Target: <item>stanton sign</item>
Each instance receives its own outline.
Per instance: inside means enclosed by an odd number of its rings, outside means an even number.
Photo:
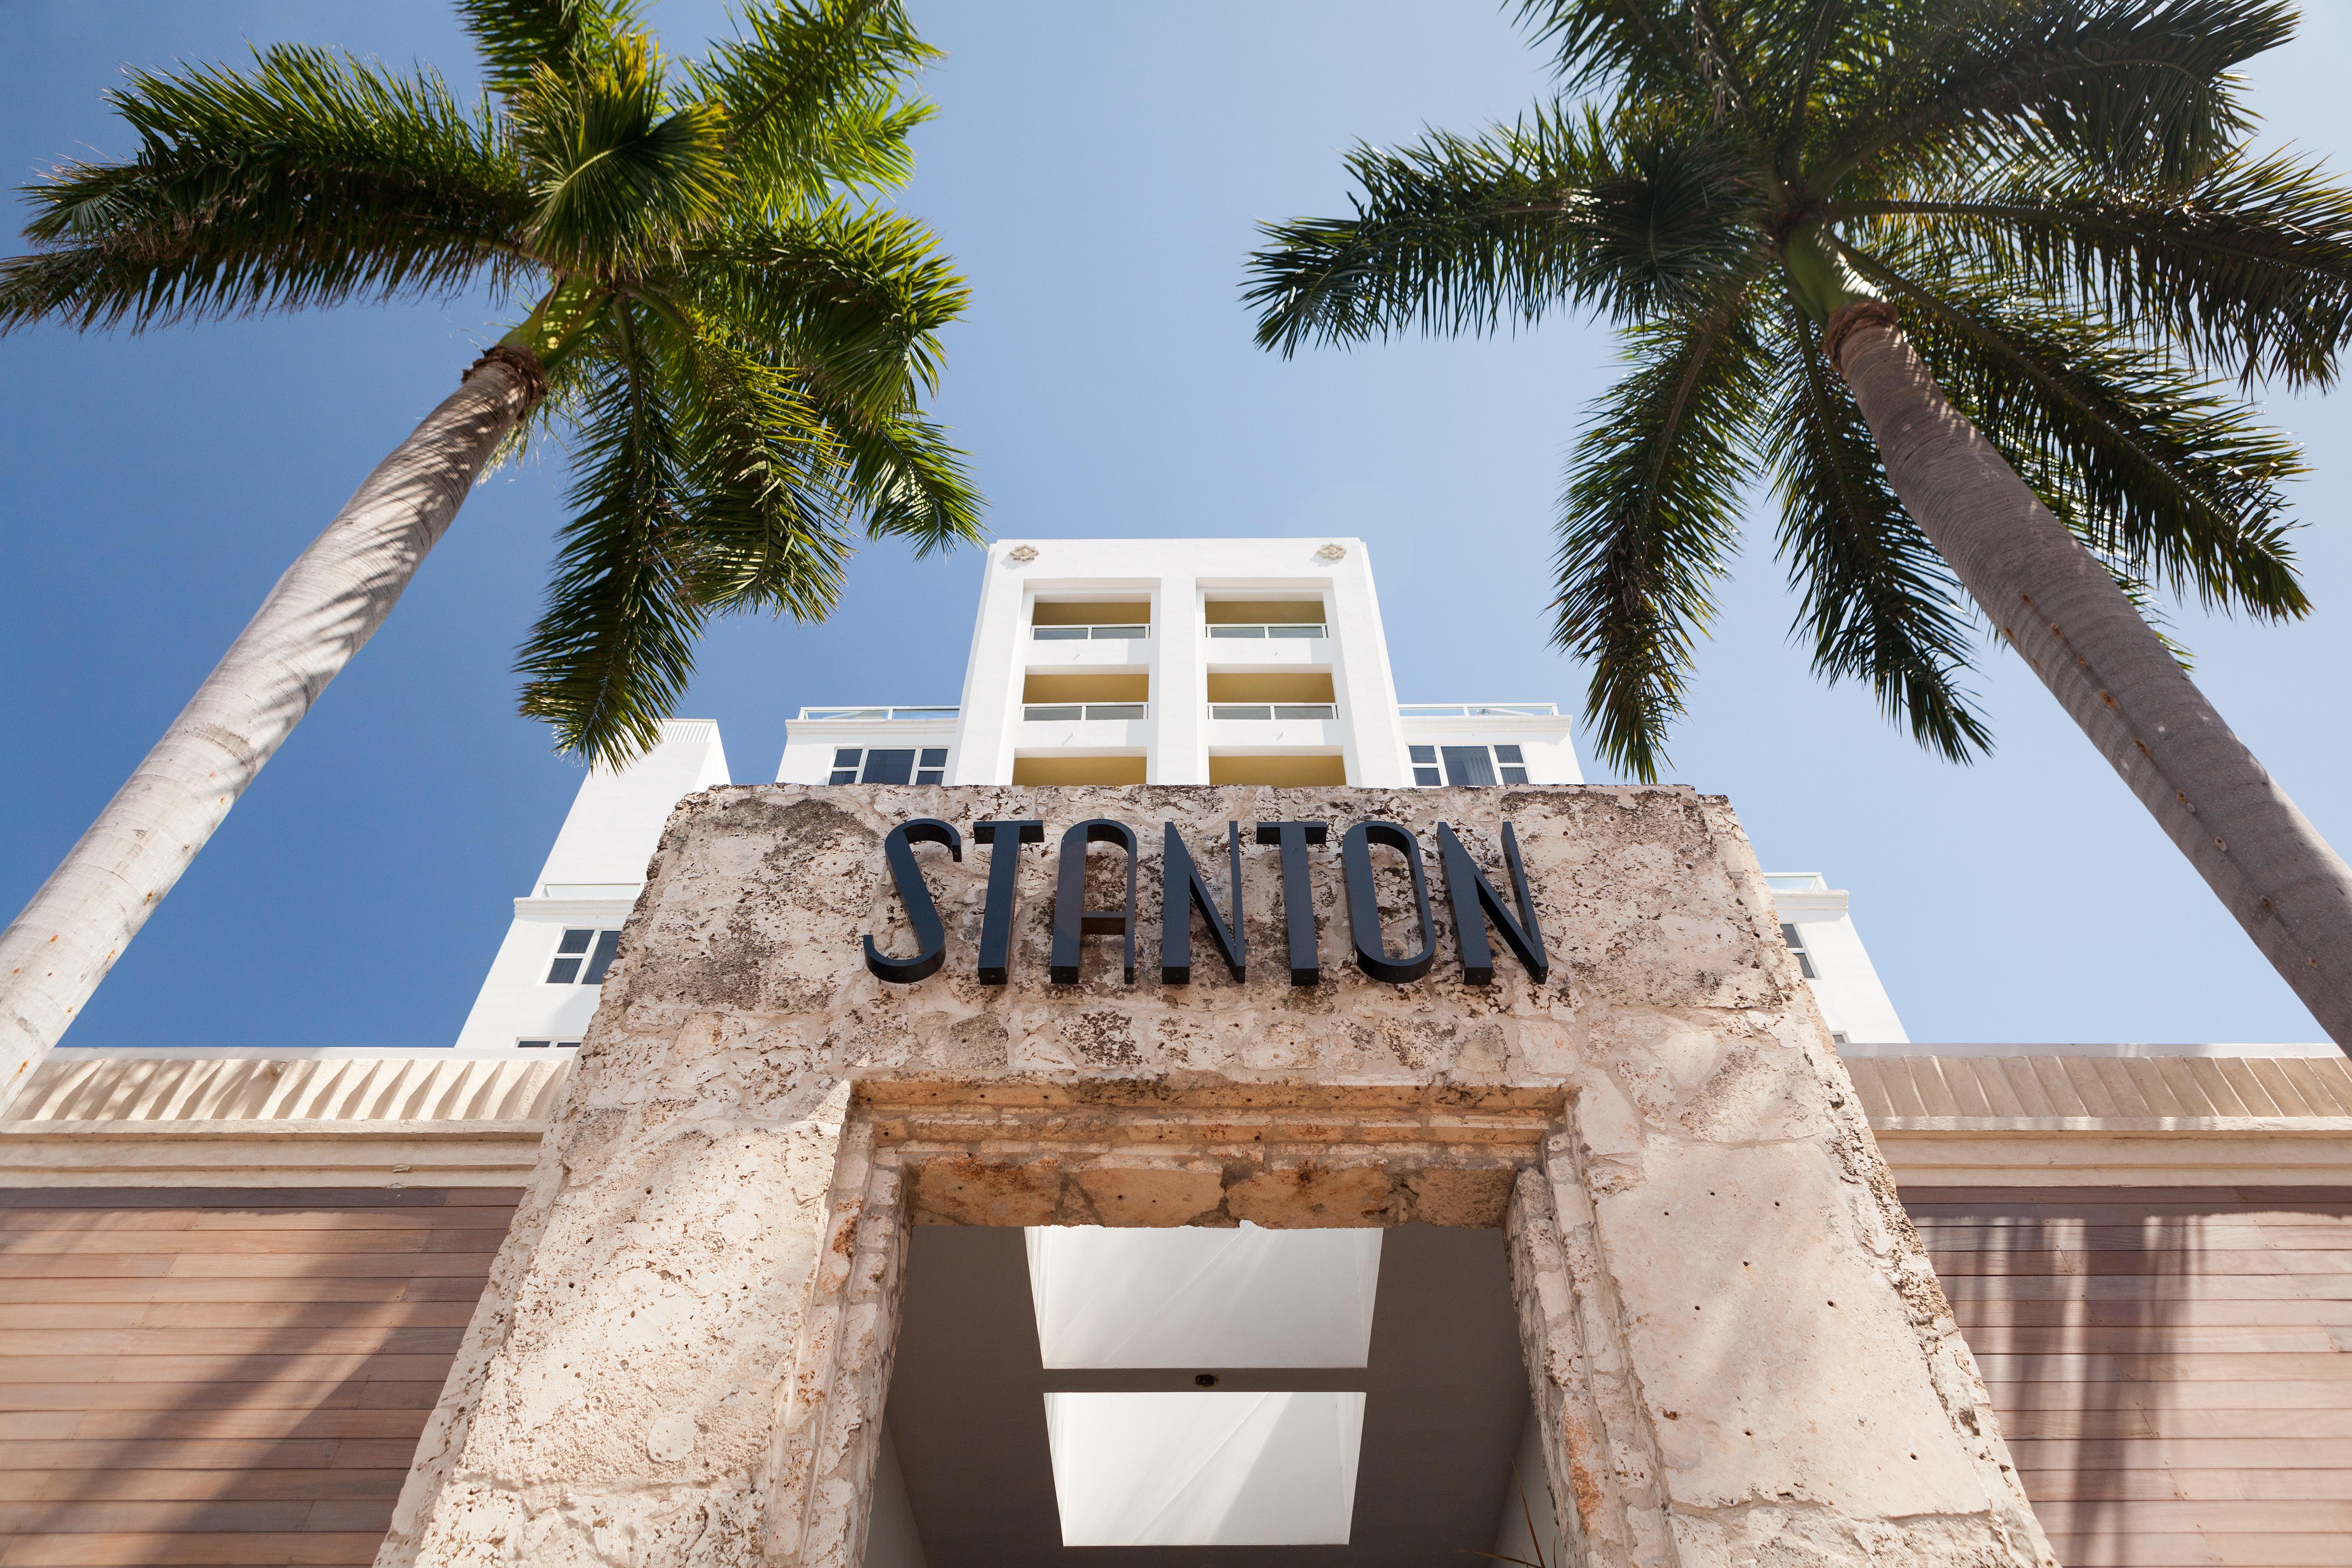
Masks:
[[[1420,980],[1434,964],[1438,939],[1419,839],[1410,828],[1391,821],[1364,821],[1345,830],[1341,858],[1351,940],[1358,965],[1368,976],[1394,985]],[[1124,984],[1135,981],[1137,833],[1123,822],[1098,816],[1071,826],[1060,842],[1050,964],[1053,984],[1077,984],[1084,937],[1119,936]],[[1486,928],[1490,920],[1523,968],[1539,984],[1549,977],[1549,964],[1513,826],[1504,821],[1499,835],[1516,910],[1507,907],[1449,823],[1435,824],[1440,866],[1454,921],[1465,982],[1492,984],[1495,963]],[[1173,822],[1163,823],[1162,982],[1190,984],[1192,914],[1197,909],[1220,955],[1237,982],[1247,978],[1240,823],[1227,821],[1232,917],[1223,916]],[[928,817],[906,821],[889,831],[883,844],[889,871],[920,949],[911,959],[885,956],[869,933],[864,939],[865,962],[885,982],[913,984],[940,971],[946,957],[946,932],[913,849],[917,843],[942,844],[960,863],[963,836],[945,820]],[[991,864],[977,958],[977,978],[986,985],[1009,984],[1020,845],[1044,842],[1045,826],[1040,818],[975,821],[973,840],[991,847]],[[1256,843],[1278,847],[1291,984],[1309,987],[1322,980],[1307,849],[1328,840],[1325,821],[1257,822]],[[1383,937],[1371,854],[1374,845],[1398,851],[1411,875],[1417,947],[1403,957],[1391,957]],[[1107,843],[1125,852],[1125,898],[1118,910],[1085,909],[1087,851]]]

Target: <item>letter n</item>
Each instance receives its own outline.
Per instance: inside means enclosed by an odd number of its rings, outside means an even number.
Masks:
[[[1229,856],[1233,911],[1230,926],[1221,916],[1213,896],[1172,822],[1164,823],[1162,951],[1162,982],[1172,986],[1192,983],[1192,910],[1198,908],[1213,942],[1237,983],[1246,979],[1246,951],[1238,823],[1229,822]]]
[[[1466,983],[1483,985],[1494,982],[1494,961],[1486,924],[1491,920],[1523,968],[1539,984],[1549,977],[1549,961],[1512,826],[1507,820],[1500,828],[1504,857],[1519,918],[1514,919],[1451,827],[1441,820],[1437,829],[1442,870],[1456,928]]]

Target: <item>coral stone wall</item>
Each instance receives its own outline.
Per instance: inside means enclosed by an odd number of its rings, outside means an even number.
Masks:
[[[1116,1224],[1121,1189],[1154,1171],[1203,1224],[1260,1212],[1294,1224],[1394,1224],[1448,1180],[1459,1220],[1506,1225],[1528,1360],[1563,1531],[1593,1563],[2049,1564],[1981,1384],[1795,967],[1780,943],[1762,877],[1727,804],[1680,789],[766,788],[719,789],[683,802],[662,841],[595,1022],[399,1508],[383,1562],[856,1563],[863,1535],[908,1215],[1022,1224],[1007,1193]],[[1196,931],[1189,986],[1160,979],[1161,824],[1172,822],[1222,899],[1227,822],[1326,822],[1289,889],[1275,847],[1246,850],[1248,979],[1234,981]],[[1372,978],[1351,956],[1342,833],[1376,820],[1415,834],[1433,896],[1435,963],[1404,984]],[[1075,984],[1050,979],[1057,851],[1065,829],[1103,816],[1138,831],[1136,977],[1125,981],[1115,936],[1090,938]],[[1539,983],[1496,943],[1493,984],[1468,984],[1436,858],[1442,818],[1502,889],[1502,824],[1515,824],[1551,963]],[[894,984],[868,970],[861,938],[904,960],[919,948],[887,868],[889,830],[918,816],[955,825],[964,849],[914,848],[946,938],[938,973]],[[1403,858],[1375,849],[1383,964],[1402,964],[1420,943]],[[1005,931],[1005,985],[982,983],[993,858],[1011,855],[1020,902]],[[1086,909],[1119,910],[1126,862],[1106,847],[1088,864]],[[1286,933],[1311,913],[1322,983],[1297,986]],[[1044,846],[973,842],[977,821],[1038,820]]]

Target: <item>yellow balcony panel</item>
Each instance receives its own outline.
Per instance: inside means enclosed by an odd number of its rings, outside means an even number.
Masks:
[[[1331,674],[1299,671],[1271,673],[1209,673],[1206,678],[1207,700],[1212,703],[1332,703],[1337,700]]]
[[[1040,626],[1150,625],[1150,605],[1148,600],[1130,601],[1039,602],[1033,605],[1032,626]]]
[[[1212,755],[1209,760],[1210,784],[1286,787],[1346,784],[1344,756],[1332,754]]]
[[[1205,622],[1210,625],[1321,624],[1327,618],[1323,603],[1318,599],[1290,601],[1266,600],[1211,600],[1205,605]]]
[[[1023,696],[1024,703],[1136,703],[1149,700],[1149,675],[1139,673],[1081,673],[1054,674],[1028,673],[1024,679]]]
[[[1055,755],[1021,756],[1015,758],[1012,783],[1017,785],[1121,785],[1144,784],[1146,773],[1146,758],[1140,754],[1128,755]]]

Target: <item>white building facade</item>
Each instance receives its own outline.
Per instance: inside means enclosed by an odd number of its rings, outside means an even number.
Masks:
[[[1360,785],[1375,787],[1550,785],[1581,784],[1569,719],[1550,701],[1400,705],[1368,548],[1358,539],[1002,541],[990,548],[959,706],[803,707],[791,721],[776,782],[800,784]],[[659,747],[625,772],[593,771],[585,780],[531,890],[514,901],[514,919],[457,1043],[463,1049],[560,1050],[582,1039],[624,923],[671,809],[683,795],[732,782],[715,722],[672,721]],[[1770,879],[1786,935],[1839,1042],[1901,1043],[1906,1035],[1846,910],[1847,895],[1808,872]]]

